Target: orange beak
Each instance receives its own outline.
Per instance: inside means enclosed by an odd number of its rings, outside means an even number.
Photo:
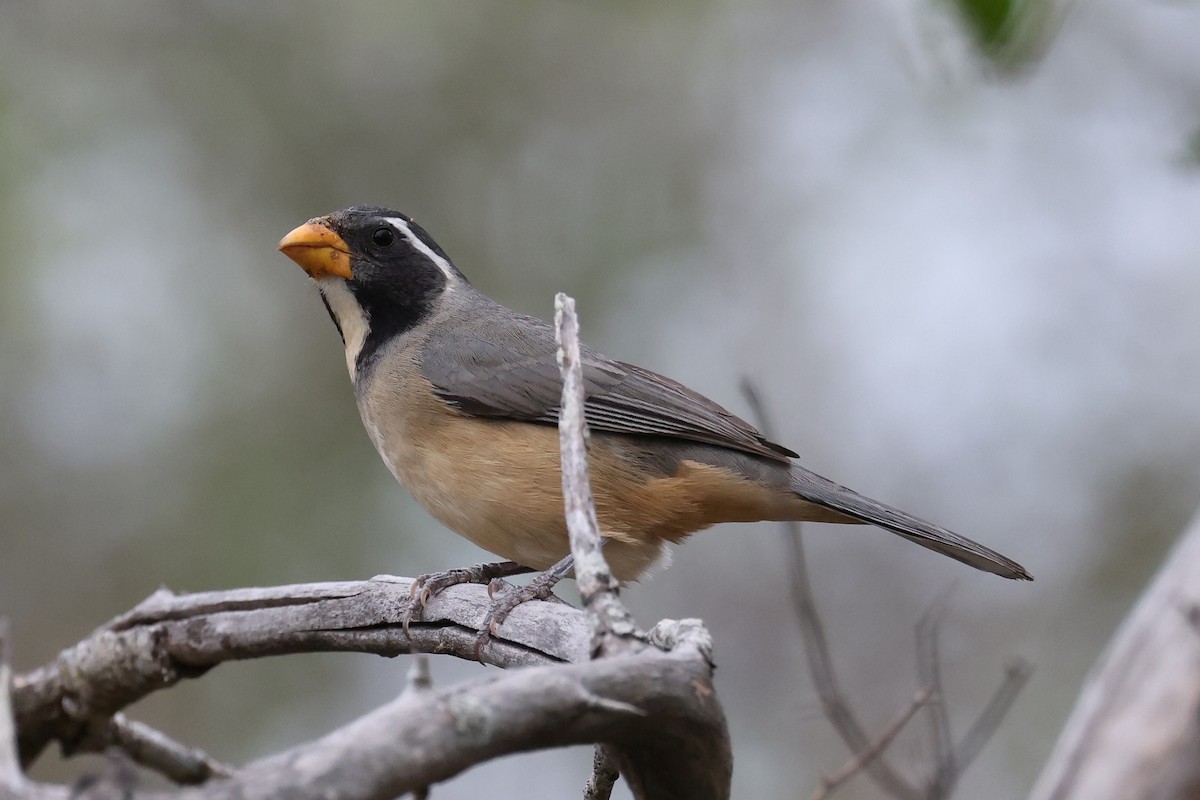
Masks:
[[[337,276],[348,280],[352,278],[349,247],[322,217],[310,221],[292,230],[278,243],[278,249],[298,264],[315,280],[328,276]]]

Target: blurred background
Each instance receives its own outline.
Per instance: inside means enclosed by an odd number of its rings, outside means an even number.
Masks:
[[[479,288],[521,311],[549,317],[556,290],[578,298],[585,339],[605,353],[668,373],[744,414],[738,379],[756,380],[785,442],[822,474],[968,534],[1025,563],[1038,579],[1024,586],[983,575],[874,530],[813,526],[807,542],[840,677],[876,730],[906,704],[916,686],[912,626],[940,595],[954,591],[942,635],[951,718],[961,734],[1017,655],[1035,663],[1034,678],[962,787],[963,798],[1016,798],[1032,785],[1092,661],[1199,503],[1200,481],[1200,4],[1178,0],[1077,4],[926,0],[550,3],[0,3],[0,596],[0,613],[13,620],[16,668],[30,669],[164,584],[177,591],[420,573],[487,558],[437,525],[391,479],[360,428],[337,335],[306,277],[273,246],[296,223],[350,204],[382,204],[416,216]],[[625,593],[639,619],[703,616],[717,639],[718,683],[733,728],[736,797],[802,797],[849,756],[820,714],[801,651],[780,532],[763,524],[704,531],[676,552],[673,567]],[[407,662],[341,654],[230,665],[148,700],[130,713],[235,764],[307,740],[388,700],[402,688]],[[578,796],[591,764],[589,748],[491,762],[435,789],[437,798]],[[892,759],[917,771],[932,749],[920,724],[896,743]],[[481,667],[434,660],[439,684],[486,673]],[[44,779],[79,773],[45,756],[34,773]],[[861,777],[841,797],[880,797]]]

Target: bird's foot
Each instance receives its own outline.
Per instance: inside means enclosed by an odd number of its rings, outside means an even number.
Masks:
[[[457,568],[439,572],[424,574],[414,580],[410,593],[423,609],[432,597],[451,586],[470,583],[487,585],[495,580],[516,575],[528,573],[534,570],[511,561],[478,564],[465,568]]]
[[[418,619],[431,598],[451,586],[472,583],[488,585],[490,597],[492,582],[506,577],[533,572],[534,570],[511,561],[499,562],[478,564],[465,568],[459,568],[421,575],[413,581],[410,593],[411,601],[401,620],[405,635],[409,636],[409,626],[415,615]]]
[[[511,561],[487,563],[422,575],[414,580],[410,592],[411,600],[400,621],[407,637],[410,623],[415,618],[419,619],[427,604],[435,595],[452,586],[469,583],[486,584],[492,605],[484,620],[476,641],[475,655],[482,662],[482,650],[497,633],[500,626],[515,608],[532,600],[549,600],[564,602],[553,594],[553,587],[573,569],[573,559],[568,555],[546,571],[539,574],[527,585],[518,587],[507,583],[504,578],[536,571]]]
[[[527,602],[534,600],[551,600],[561,603],[566,603],[552,593],[554,586],[573,569],[573,557],[568,555],[550,568],[536,576],[525,586],[517,587],[509,585],[499,577],[488,583],[488,594],[493,600],[493,604],[484,620],[475,643],[475,653],[478,660],[482,661],[482,650],[498,632],[500,626],[514,609]],[[497,599],[495,595],[499,588],[508,589]]]
[[[476,658],[482,662],[482,652],[493,636],[497,634],[500,626],[514,609],[523,604],[535,600],[547,600],[566,604],[565,602],[553,594],[553,588],[563,577],[549,570],[540,574],[524,586],[515,586],[498,577],[488,584],[489,597],[493,598],[493,603],[482,625],[476,640],[475,647]],[[496,595],[500,589],[504,590],[502,594]]]

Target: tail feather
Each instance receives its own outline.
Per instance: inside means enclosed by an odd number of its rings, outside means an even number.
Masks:
[[[1034,579],[1022,565],[978,543],[901,511],[859,494],[794,464],[790,476],[790,488],[803,499],[861,521],[887,529],[915,543],[981,570],[1012,579],[1029,580]]]

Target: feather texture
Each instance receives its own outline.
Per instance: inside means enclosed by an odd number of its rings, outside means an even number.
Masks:
[[[421,370],[442,400],[468,414],[557,425],[562,384],[555,357],[557,348],[553,328],[542,320],[497,307],[481,309],[463,324],[453,318],[435,326],[427,341]],[[593,430],[618,434],[663,436],[728,448],[786,463],[798,454],[765,438],[756,428],[709,399],[675,381],[641,367],[614,361],[586,347],[581,350],[587,398],[585,412],[588,424]]]

